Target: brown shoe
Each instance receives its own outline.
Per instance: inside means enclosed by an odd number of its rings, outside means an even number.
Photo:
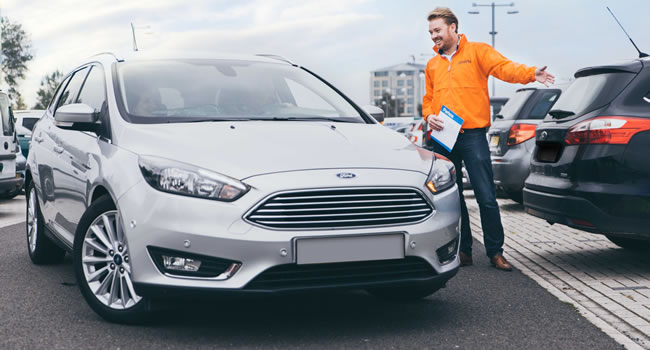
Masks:
[[[473,265],[473,263],[472,256],[462,252],[459,253],[460,261],[460,266],[469,266]]]
[[[491,262],[493,266],[500,270],[507,271],[512,271],[512,266],[505,258],[502,254],[498,254],[491,258]]]

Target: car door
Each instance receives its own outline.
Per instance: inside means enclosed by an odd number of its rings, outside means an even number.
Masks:
[[[10,109],[8,96],[4,93],[0,93],[0,175],[0,179],[8,179],[16,177],[16,144],[15,131]]]
[[[90,176],[97,173],[97,163],[93,157],[100,154],[100,143],[107,142],[94,132],[57,128],[57,134],[59,138],[59,144],[62,149],[60,156],[61,172],[59,173],[61,181],[57,182],[62,195],[57,197],[56,201],[59,211],[56,220],[57,224],[72,234],[75,232],[81,217],[88,205],[88,195],[91,185]],[[100,65],[89,66],[89,71],[75,98],[70,100],[74,103],[85,103],[94,109],[96,113],[106,114],[106,94],[104,76],[104,71]]]
[[[61,94],[57,103],[53,116],[54,118],[53,123],[48,124],[48,130],[47,135],[52,143],[52,148],[53,156],[50,162],[52,170],[52,177],[53,201],[50,224],[64,240],[71,244],[73,239],[75,226],[66,220],[67,214],[75,209],[73,204],[84,196],[75,189],[83,185],[75,183],[76,177],[70,164],[66,150],[66,144],[71,142],[71,138],[79,137],[74,133],[70,133],[58,126],[56,120],[56,111],[63,106],[74,103],[77,99],[81,88],[89,71],[89,67],[87,66],[73,72],[69,82]]]

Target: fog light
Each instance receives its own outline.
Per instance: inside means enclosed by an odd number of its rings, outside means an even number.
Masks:
[[[193,259],[180,257],[177,257],[162,255],[164,268],[169,270],[197,272],[201,265],[201,261]]]
[[[458,237],[443,246],[436,251],[440,262],[443,265],[447,264],[455,260],[458,247],[459,237]]]

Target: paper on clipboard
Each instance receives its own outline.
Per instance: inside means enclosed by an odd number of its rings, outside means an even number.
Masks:
[[[444,126],[443,130],[432,130],[431,137],[448,151],[451,152],[455,144],[462,125],[464,120],[448,108],[443,105],[439,114],[438,117],[443,120]]]

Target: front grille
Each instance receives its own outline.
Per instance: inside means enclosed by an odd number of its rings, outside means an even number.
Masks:
[[[303,289],[325,287],[349,287],[428,278],[436,276],[435,270],[424,259],[417,257],[407,257],[403,259],[372,261],[314,264],[303,265],[289,264],[277,266],[264,271],[248,284],[244,289],[255,290],[272,290]]]
[[[295,192],[276,195],[267,200],[246,217],[249,222],[275,229],[313,229],[350,228],[404,224],[419,222],[429,216],[433,211],[432,207],[419,192],[413,189],[387,188],[373,188],[369,189],[351,189],[317,190]]]

